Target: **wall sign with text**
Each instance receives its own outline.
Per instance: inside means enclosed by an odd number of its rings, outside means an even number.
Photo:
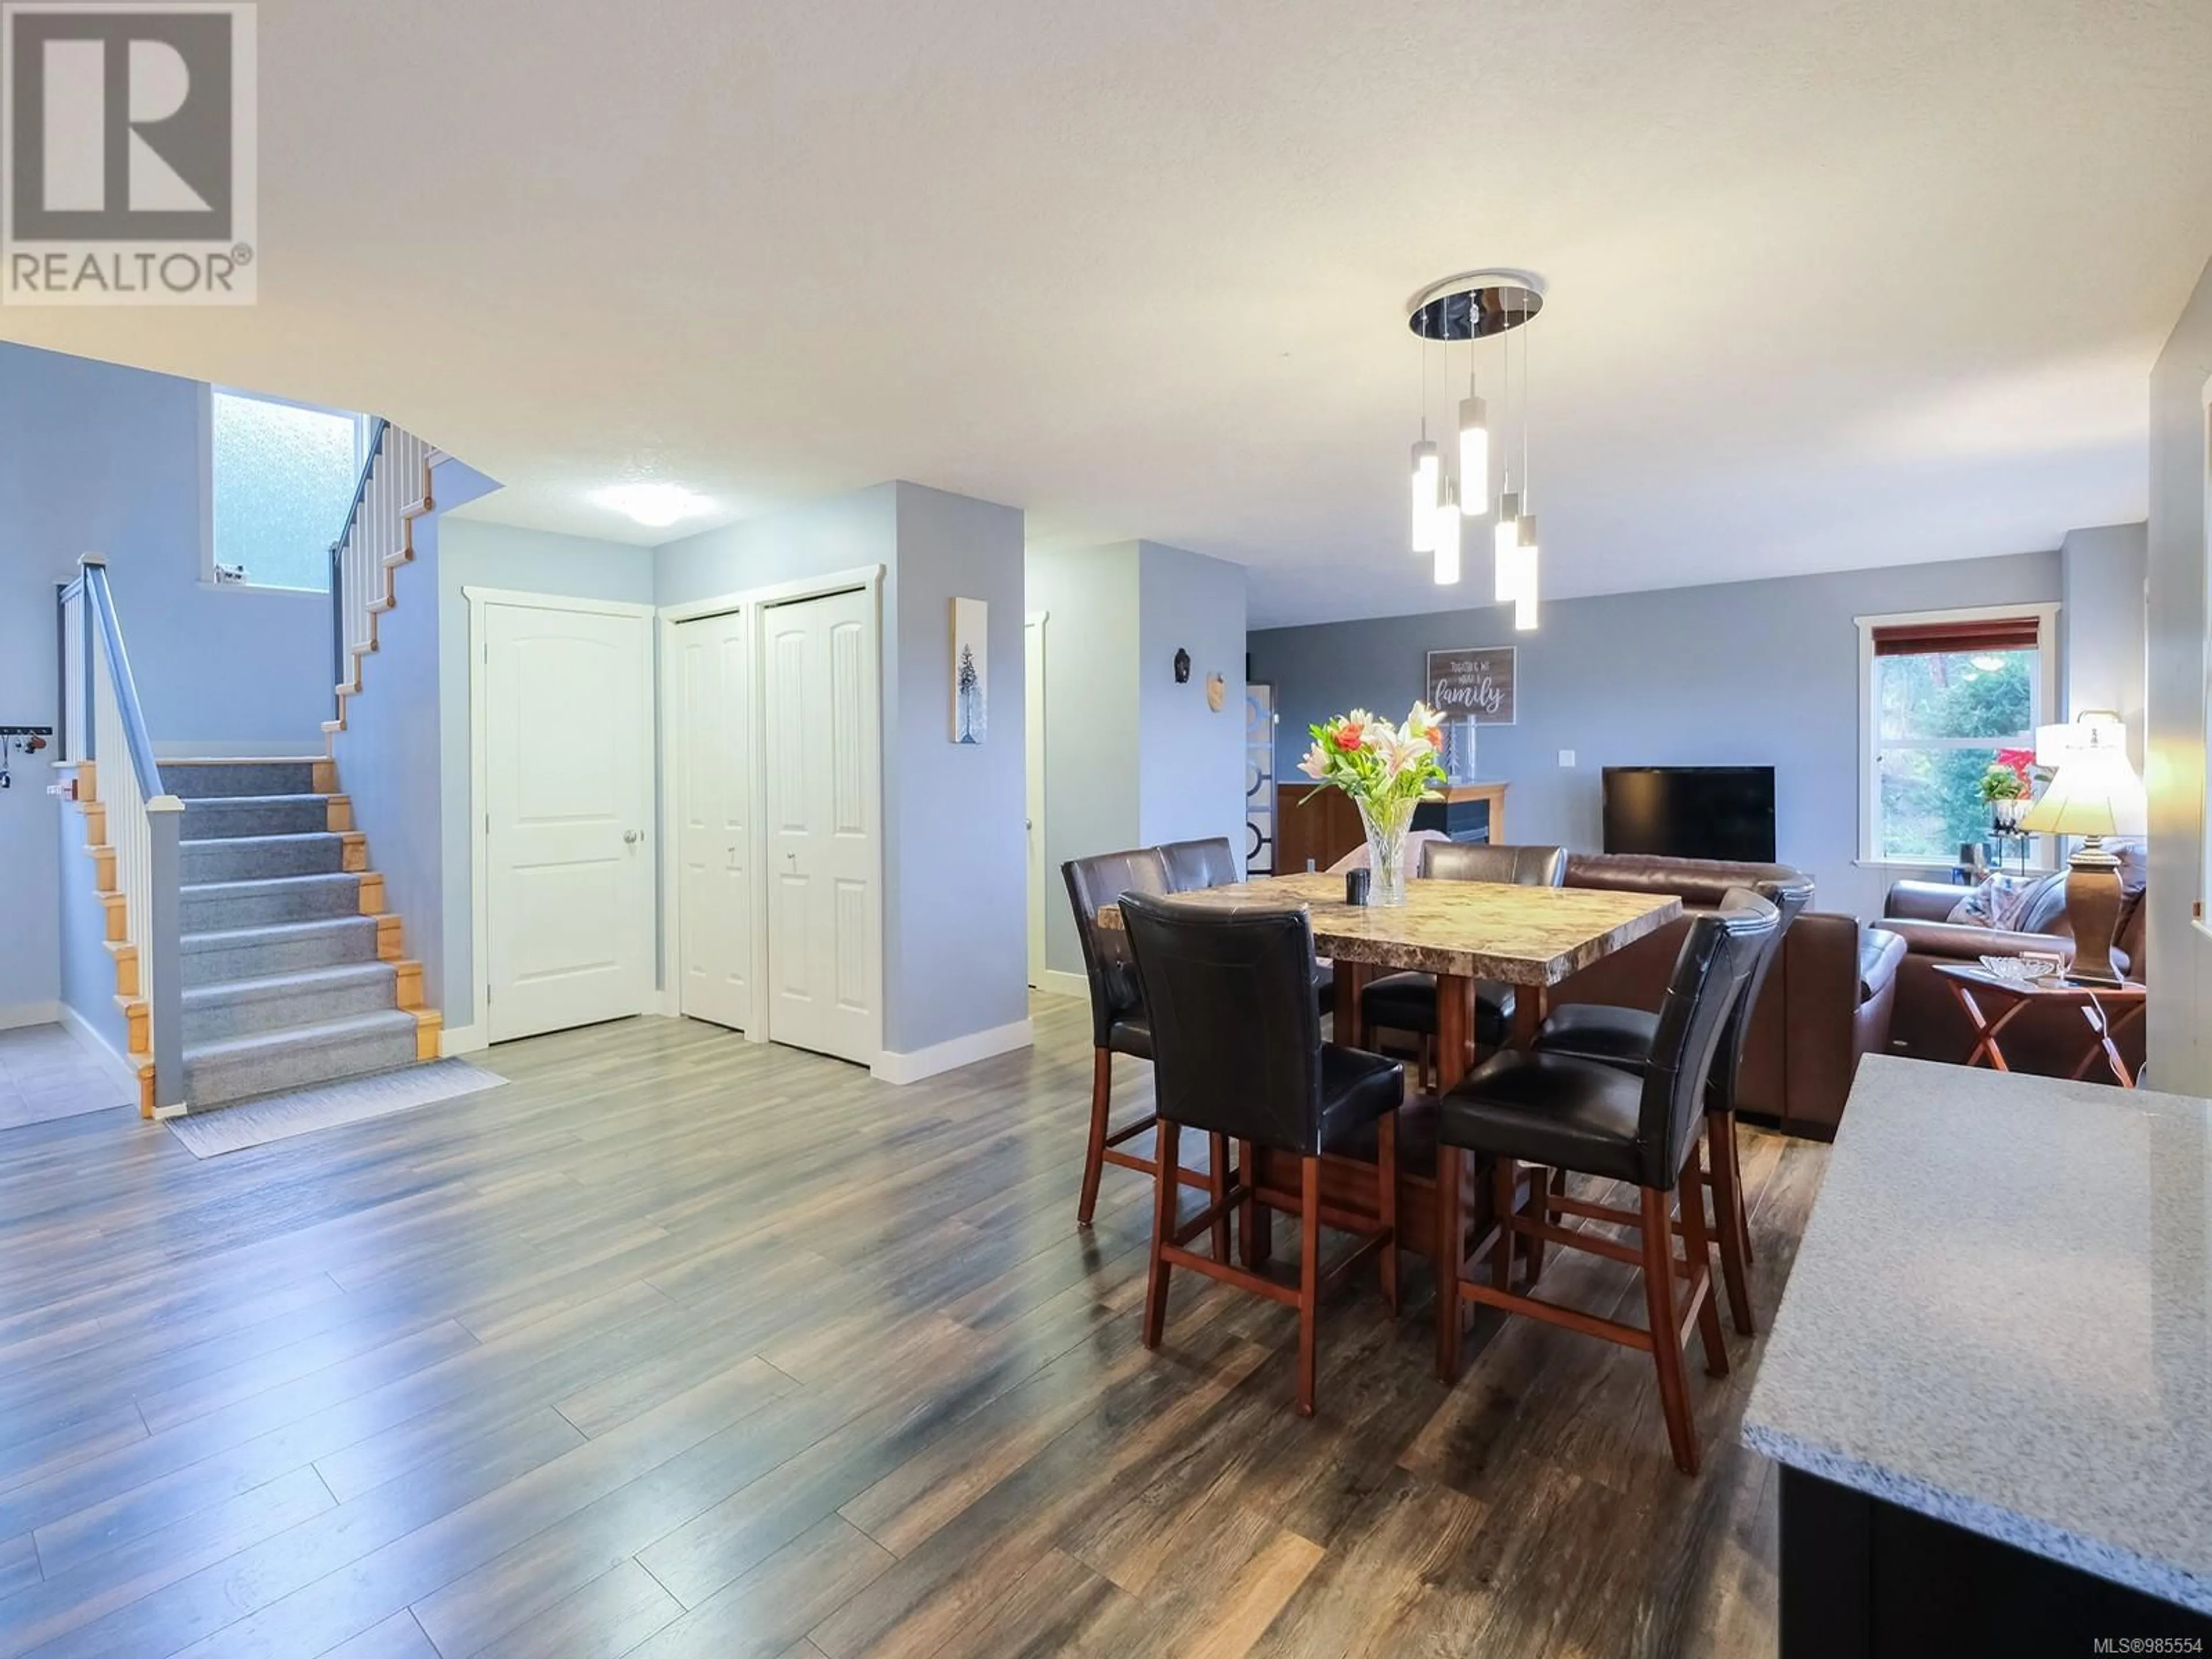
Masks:
[[[1510,646],[1452,650],[1432,650],[1426,653],[1426,702],[1448,720],[1472,719],[1475,725],[1516,725],[1516,647]]]

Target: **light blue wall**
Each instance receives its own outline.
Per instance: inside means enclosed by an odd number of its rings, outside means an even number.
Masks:
[[[874,564],[890,565],[896,556],[897,487],[885,483],[676,540],[654,550],[655,599],[663,607]]]
[[[1607,764],[1772,764],[1777,769],[1778,855],[1815,876],[1820,908],[1876,916],[1897,869],[1858,866],[1858,615],[2059,599],[2059,558],[2052,552],[1548,602],[1537,633],[1517,635],[1502,607],[1255,632],[1250,637],[1253,678],[1276,685],[1279,778],[1292,778],[1310,723],[1358,704],[1397,718],[1423,690],[1426,649],[1508,644],[1518,646],[1517,726],[1480,729],[1478,773],[1511,783],[1504,813],[1509,839],[1595,851],[1601,844],[1601,771]],[[1560,750],[1577,753],[1572,770],[1559,766]]]
[[[896,546],[890,639],[883,664],[887,695],[884,744],[886,1041],[890,1051],[905,1054],[1024,1020],[1027,999],[1027,853],[1024,830],[1024,520],[1021,511],[902,482],[896,485]],[[985,742],[968,746],[951,742],[951,599],[981,599],[988,609],[988,720]]]
[[[2075,530],[2065,536],[2061,549],[2064,690],[2068,714],[2097,708],[2118,711],[2126,722],[2130,757],[2142,767],[2145,727],[2146,612],[2148,525],[2136,523]]]
[[[437,991],[425,990],[445,1009],[448,1026],[467,1026],[473,1009],[472,870],[470,817],[471,714],[469,617],[465,588],[481,587],[647,605],[653,603],[655,556],[650,549],[441,515],[437,525],[438,663],[435,725],[434,774],[428,780],[442,878],[435,930],[422,945],[427,975],[434,972]],[[637,736],[659,755],[654,732]],[[407,915],[411,942],[415,917]]]
[[[1139,544],[1139,841],[1145,845],[1225,836],[1241,859],[1246,839],[1243,804],[1243,706],[1246,635],[1246,574],[1243,567],[1146,541]],[[1226,680],[1223,707],[1218,713],[1207,706],[1205,681],[1217,672]],[[1176,684],[1172,664],[1178,647],[1188,650],[1192,662],[1188,683]]]
[[[2207,464],[2206,394],[2212,380],[2212,266],[2207,267],[2154,369],[2149,387],[2151,438],[2148,538],[2148,785],[2150,800],[2149,872],[2148,890],[2148,1068],[2154,1087],[2212,1096],[2212,938],[2191,913],[2207,896],[2207,649],[2212,636],[2212,606],[2208,606],[2208,516],[2212,514]]]
[[[1139,558],[1136,543],[1028,554],[1025,562],[1028,611],[1045,612],[1045,826],[1047,963],[1055,972],[1080,975],[1084,968],[1060,870],[1068,860],[1139,845]]]
[[[331,713],[328,599],[206,586],[199,580],[204,478],[199,419],[204,388],[194,382],[0,343],[0,725],[56,723],[54,586],[72,578],[80,553],[104,553],[151,734],[161,753],[321,752],[320,723]],[[49,768],[35,762],[18,767],[16,787],[0,797],[0,868],[9,872],[8,948],[0,951],[0,1012],[61,998],[60,885],[90,886],[90,863],[60,856],[74,830],[58,824]]]

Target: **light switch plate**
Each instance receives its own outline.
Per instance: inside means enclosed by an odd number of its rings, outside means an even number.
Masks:
[[[1559,764],[1562,769],[1571,769],[1577,765],[1577,755],[1575,750],[1571,749],[1564,749],[1559,751]]]

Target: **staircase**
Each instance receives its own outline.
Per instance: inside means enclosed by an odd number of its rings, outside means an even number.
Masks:
[[[441,1017],[423,1006],[420,964],[402,959],[400,918],[385,911],[383,878],[367,870],[366,838],[351,829],[349,801],[336,791],[331,761],[163,760],[164,787],[185,803],[179,854],[184,1094],[193,1110],[407,1065],[437,1055]],[[118,994],[128,1018],[132,1062],[150,1084],[147,1003],[134,994]]]

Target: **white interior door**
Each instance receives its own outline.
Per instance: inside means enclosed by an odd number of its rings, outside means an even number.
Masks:
[[[1045,820],[1045,620],[1041,617],[1030,619],[1024,626],[1025,667],[1024,723],[1028,888],[1028,945],[1029,982],[1033,988],[1041,984],[1047,968],[1046,909],[1048,886],[1044,846]]]
[[[676,799],[679,1009],[684,1015],[743,1030],[752,1025],[753,924],[750,797],[753,751],[748,651],[750,617],[733,612],[684,623],[674,629],[678,706]]]
[[[773,1040],[872,1065],[880,1052],[880,862],[878,796],[880,762],[878,709],[878,641],[872,593],[853,592],[767,608],[762,625],[763,738],[767,781],[769,979],[769,1035]]]
[[[498,1041],[646,1012],[654,1000],[651,647],[647,617],[497,603],[484,607],[485,926],[488,1038]]]

